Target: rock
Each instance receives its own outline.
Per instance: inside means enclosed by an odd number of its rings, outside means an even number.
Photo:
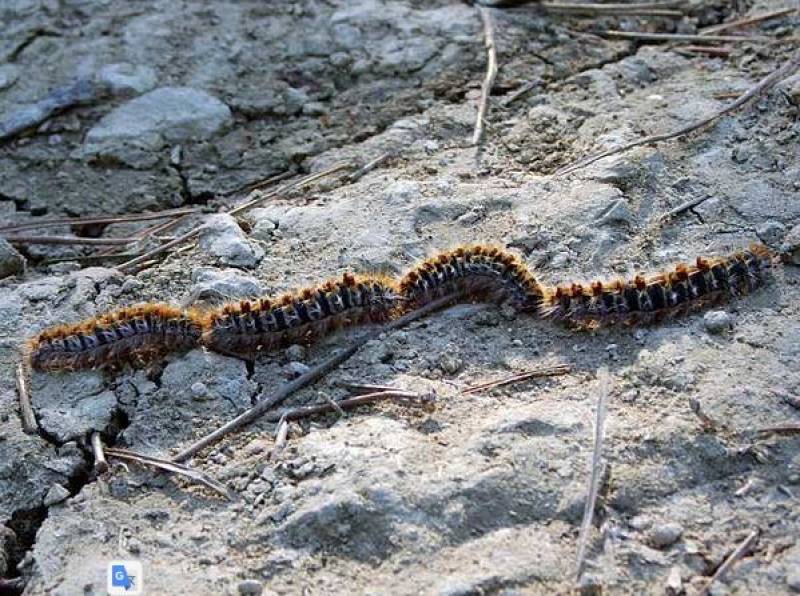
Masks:
[[[200,249],[216,258],[220,264],[253,269],[264,256],[264,250],[249,243],[245,235],[232,216],[225,214],[216,214],[208,217],[200,233],[198,244]]]
[[[247,370],[244,361],[197,349],[190,352],[183,357],[168,364],[163,373],[161,381],[162,391],[179,399],[188,394],[194,400],[197,393],[204,392],[208,397],[209,407],[214,408],[214,401],[231,403],[238,409],[245,409],[250,406],[250,397],[255,390],[255,384],[247,378]],[[206,390],[201,389],[200,384],[204,386]]]
[[[668,596],[677,596],[683,592],[683,588],[681,572],[679,566],[672,566],[670,569],[666,582],[665,591]]]
[[[36,374],[31,378],[32,392],[36,397],[34,407],[39,417],[39,423],[43,430],[52,436],[56,440],[63,443],[83,437],[92,430],[105,430],[110,423],[117,405],[116,396],[111,391],[105,390],[102,374],[97,372],[82,372],[66,376],[40,375]]]
[[[629,209],[627,203],[624,199],[619,199],[614,201],[602,210],[596,219],[596,223],[602,225],[612,223],[622,223],[631,226],[634,222],[634,218]]]
[[[190,295],[193,302],[207,300],[213,302],[226,301],[239,298],[252,298],[262,295],[264,291],[260,283],[255,278],[235,269],[221,269],[206,267],[200,267],[192,271],[191,278],[195,285],[191,287]]]
[[[105,116],[87,133],[85,151],[122,159],[126,161],[131,157],[130,148],[145,152],[159,150],[164,144],[193,140],[206,140],[223,131],[233,122],[229,107],[206,92],[186,87],[163,87],[140,96],[120,106]]]
[[[26,261],[24,257],[10,244],[5,240],[0,237],[0,279],[10,276],[24,273]]]
[[[11,554],[17,547],[17,538],[15,533],[10,528],[0,525],[0,576],[5,577],[11,569],[12,561]]]
[[[683,529],[681,525],[673,522],[668,522],[661,524],[657,524],[653,526],[649,533],[648,538],[649,543],[656,548],[663,549],[675,543],[683,535]]]
[[[800,265],[800,223],[791,229],[785,237],[780,251],[787,254],[791,262],[796,265]]]
[[[704,325],[708,333],[713,334],[720,334],[731,330],[733,326],[732,317],[725,311],[710,311],[705,314],[703,319]]]
[[[794,105],[800,105],[800,73],[798,73],[781,81],[777,86],[777,90],[784,94]]]
[[[783,557],[783,563],[786,570],[786,583],[789,588],[795,592],[800,593],[800,543],[797,543],[786,551]]]
[[[310,370],[309,366],[300,362],[294,361],[288,363],[286,368],[289,378],[296,378],[304,374]]]
[[[14,84],[18,78],[19,74],[19,68],[12,64],[5,64],[0,67],[0,90],[7,88]]]
[[[286,353],[286,357],[291,361],[301,361],[305,359],[307,350],[304,346],[297,344],[292,344],[287,348]]]
[[[107,86],[113,95],[122,96],[132,96],[141,94],[154,88],[157,83],[157,76],[154,70],[149,66],[124,63],[114,63],[102,67],[98,73],[98,79]]]
[[[778,248],[783,239],[786,234],[786,227],[777,221],[766,221],[756,227],[756,233],[761,241],[772,248]]]
[[[438,364],[442,371],[448,374],[456,374],[460,370],[463,365],[463,361],[456,356],[450,353],[445,353],[440,355]]]
[[[263,585],[260,581],[253,579],[247,579],[239,582],[237,586],[238,593],[243,596],[261,596],[263,592]]]
[[[48,507],[66,500],[70,495],[68,490],[60,484],[53,484],[46,494],[43,499],[43,504]]]

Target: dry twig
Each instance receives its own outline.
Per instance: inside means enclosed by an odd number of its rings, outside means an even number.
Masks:
[[[102,474],[108,471],[108,464],[105,456],[103,443],[99,432],[96,431],[91,434],[91,445],[94,457],[94,465],[93,467],[96,474]]]
[[[588,534],[593,521],[595,508],[600,486],[601,473],[604,466],[602,456],[606,402],[610,391],[611,382],[607,369],[601,368],[598,372],[599,396],[597,404],[594,434],[594,442],[587,496],[582,522],[579,534],[577,554],[576,577],[578,583],[582,576],[585,565]]]
[[[721,578],[732,568],[734,564],[746,554],[750,549],[759,536],[759,530],[757,529],[751,532],[736,548],[726,559],[720,566],[713,575],[700,590],[699,596],[704,596],[709,593],[710,588],[714,582]]]
[[[21,418],[23,431],[28,434],[37,433],[38,427],[32,407],[27,386],[27,368],[23,363],[19,363],[16,372],[16,382],[20,407]]]
[[[26,235],[16,235],[3,237],[9,243],[18,245],[33,244],[78,245],[96,245],[100,246],[107,245],[127,245],[138,240],[134,238],[96,238],[69,236],[48,236]]]
[[[546,12],[571,14],[585,16],[597,16],[602,15],[621,16],[625,15],[638,16],[673,17],[680,18],[685,15],[684,11],[667,8],[663,4],[676,4],[674,3],[619,4],[571,3],[553,3],[544,3],[536,5],[536,8]]]
[[[756,431],[756,434],[761,435],[777,434],[782,435],[791,435],[800,433],[800,423],[787,423],[787,424],[769,427],[761,428]]]
[[[105,450],[107,456],[127,461],[137,462],[143,465],[150,466],[169,472],[184,476],[195,482],[204,486],[230,500],[234,500],[231,494],[221,483],[201,472],[180,464],[171,461],[158,458],[121,449],[111,448]]]
[[[392,388],[392,389],[379,391],[341,400],[334,403],[343,411],[382,401],[390,400],[408,404],[428,406],[435,400],[435,395],[421,395],[417,393]],[[316,415],[335,412],[336,408],[329,402],[310,405],[270,412],[263,418],[267,421],[296,420]]]
[[[63,218],[37,219],[33,221],[0,227],[0,232],[19,231],[29,229],[36,229],[45,227],[86,225],[124,223],[162,219],[188,214],[195,213],[203,209],[195,207],[165,210],[151,213],[134,214],[123,216],[96,216],[80,218]]]
[[[654,42],[665,41],[678,41],[699,43],[700,44],[725,42],[723,43],[754,42],[754,43],[776,41],[770,37],[756,36],[726,36],[683,34],[659,33],[635,32],[609,30],[599,33],[603,36],[614,39],[623,39],[641,41],[650,41]]]
[[[723,108],[700,120],[672,132],[654,135],[635,141],[626,144],[616,148],[607,150],[564,167],[555,172],[555,176],[561,176],[584,167],[606,157],[622,153],[639,146],[652,144],[686,135],[711,123],[723,116],[734,111],[752,99],[760,95],[791,74],[800,66],[800,51],[787,62],[760,81],[748,91]]]
[[[744,18],[728,23],[723,23],[718,25],[710,26],[700,30],[700,33],[704,35],[711,34],[716,34],[723,31],[745,27],[757,23],[788,15],[799,10],[796,8],[791,8],[781,9]]]
[[[484,42],[487,52],[487,70],[485,78],[482,85],[481,95],[472,142],[473,145],[478,145],[483,134],[484,122],[488,112],[488,106],[489,98],[498,71],[496,50],[493,25],[489,9],[482,6],[478,8],[482,19],[484,34]]]
[[[252,192],[247,202],[226,212],[228,215],[235,216],[253,208],[267,200],[280,194],[303,187],[321,178],[351,167],[351,164],[339,164],[326,170],[305,177],[295,182],[270,192],[264,193],[258,190]],[[118,265],[117,269],[121,271],[129,271],[175,247],[198,236],[203,228],[201,224],[186,233],[135,258]]]
[[[288,431],[288,422],[285,415],[279,419],[276,435],[275,445],[270,453],[269,458],[271,461],[275,461],[283,450],[287,441]]]
[[[368,162],[360,168],[351,174],[349,174],[347,178],[349,183],[352,183],[358,180],[365,175],[378,167],[387,161],[392,156],[392,152],[385,152],[374,159]]]
[[[730,56],[734,49],[727,47],[703,46],[697,46],[693,45],[691,46],[683,46],[675,47],[673,51],[691,56],[697,54],[703,54],[711,56],[722,57],[724,58]]]
[[[709,194],[705,196],[689,200],[663,214],[659,217],[659,221],[664,222],[674,217],[703,203],[711,197]]]
[[[437,299],[424,306],[409,313],[367,334],[333,356],[278,389],[270,396],[261,400],[254,406],[209,434],[203,437],[176,455],[172,460],[178,462],[183,461],[229,434],[262,417],[269,410],[283,401],[293,393],[319,379],[355,354],[362,346],[381,333],[400,328],[415,320],[419,319],[457,299],[460,295],[456,294]],[[344,407],[340,401],[340,406]]]
[[[572,369],[567,363],[548,367],[542,367],[516,374],[492,381],[468,387],[461,391],[462,394],[467,395],[485,391],[493,388],[521,382],[536,378],[555,376],[566,374]]]

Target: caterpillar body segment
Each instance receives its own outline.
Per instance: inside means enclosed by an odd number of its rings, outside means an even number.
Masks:
[[[126,361],[147,359],[174,351],[186,350],[196,347],[201,336],[201,322],[196,312],[183,310],[164,304],[147,303],[114,311],[73,324],[64,324],[46,329],[30,340],[27,347],[27,355],[31,366],[36,370],[45,371],[101,368]]]
[[[320,336],[342,326],[370,322],[382,322],[389,319],[401,299],[391,279],[375,276],[356,276],[347,273],[338,281],[329,281],[316,288],[307,288],[295,294],[284,296],[277,300],[266,298],[253,301],[244,300],[208,313],[204,321],[202,343],[210,349],[226,353],[242,353],[274,349],[286,344]]]
[[[506,301],[519,311],[535,311],[539,305],[543,289],[530,271],[515,255],[500,248],[477,245],[457,248],[430,258],[407,272],[399,282],[400,293],[408,301],[407,308],[417,308],[439,297],[452,293],[460,292],[473,300],[499,303]]]

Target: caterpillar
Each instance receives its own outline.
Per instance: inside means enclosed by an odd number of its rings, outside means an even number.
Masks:
[[[410,308],[419,307],[436,298],[454,292],[463,292],[471,298],[492,302],[507,301],[519,311],[536,311],[543,294],[543,289],[525,265],[514,255],[500,248],[476,245],[463,247],[431,257],[405,274],[399,282],[400,293],[407,301]]]
[[[379,275],[361,276],[345,273],[341,279],[274,299],[241,300],[204,313],[161,304],[146,303],[79,322],[45,329],[28,342],[27,353],[32,368],[43,371],[69,370],[109,366],[116,363],[201,346],[225,354],[257,353],[325,334],[338,327],[368,322],[385,322],[447,294],[461,292],[467,299],[509,303],[517,310],[581,326],[617,322],[637,323],[654,321],[728,298],[747,294],[765,283],[768,271],[778,260],[764,245],[752,245],[746,250],[720,257],[698,257],[693,265],[678,264],[668,272],[648,277],[639,274],[629,281],[578,283],[553,287],[542,285],[516,256],[500,248],[477,245],[457,248],[432,257],[407,271],[398,281]]]
[[[540,310],[541,316],[577,323],[651,322],[730,297],[743,295],[764,284],[766,271],[775,264],[775,258],[765,246],[754,244],[749,249],[723,257],[709,258],[698,257],[693,265],[678,264],[671,271],[648,277],[638,275],[628,281],[619,280],[612,282],[594,281],[585,286],[578,283],[545,289]]]
[[[370,321],[381,322],[389,319],[401,299],[392,280],[379,276],[356,276],[346,272],[340,281],[328,281],[316,288],[307,288],[295,294],[288,294],[277,300],[266,298],[253,301],[243,300],[238,303],[228,304],[207,314],[204,320],[202,343],[210,349],[225,353],[238,353],[272,349],[310,337],[320,336],[338,327]]]
[[[192,310],[184,311],[169,305],[147,303],[118,310],[76,323],[56,326],[44,330],[29,341],[27,348],[28,359],[33,368],[42,371],[69,370],[100,368],[133,359],[145,359],[174,350],[189,349],[196,346],[201,335],[201,327],[198,315]]]

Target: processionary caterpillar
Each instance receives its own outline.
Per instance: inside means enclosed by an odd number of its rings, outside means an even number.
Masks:
[[[650,277],[638,275],[629,281],[601,282],[596,280],[585,286],[577,283],[545,290],[540,311],[542,316],[580,323],[612,323],[620,321],[645,323],[661,319],[728,298],[743,295],[764,284],[766,270],[773,266],[775,258],[765,246],[753,244],[749,249],[723,257],[707,258],[698,257],[694,265],[678,264],[671,271]]]
[[[388,278],[373,276],[355,276],[345,272],[340,282],[328,281],[319,287],[305,289],[295,294],[286,295],[276,301],[267,298],[224,305],[219,309],[208,313],[204,319],[202,343],[210,349],[225,353],[236,353],[269,350],[310,337],[320,336],[338,327],[366,322],[382,322],[388,320],[401,297],[397,293],[395,283]]]
[[[470,301],[507,302],[520,312],[535,312],[542,316],[584,325],[619,322],[646,323],[749,292],[765,283],[767,270],[775,264],[776,258],[764,245],[753,245],[747,250],[722,257],[698,258],[693,265],[676,265],[671,271],[650,277],[638,276],[629,281],[578,283],[556,287],[542,286],[520,259],[503,249],[478,245],[461,247],[439,254],[410,269],[397,282],[385,276],[358,276],[347,273],[340,279],[275,299],[242,300],[204,313],[149,303],[116,311],[85,321],[48,328],[28,342],[28,357],[34,369],[48,371],[103,367],[124,361],[202,346],[217,352],[242,354],[273,350],[285,344],[319,336],[339,327],[369,322],[381,323],[420,307],[441,296],[460,292]]]
[[[73,324],[58,325],[44,330],[28,343],[28,354],[32,368],[44,371],[97,368],[138,358],[145,359],[173,351],[188,349],[196,346],[201,334],[201,324],[197,313],[192,310],[183,311],[170,305],[145,303],[111,312]]]

